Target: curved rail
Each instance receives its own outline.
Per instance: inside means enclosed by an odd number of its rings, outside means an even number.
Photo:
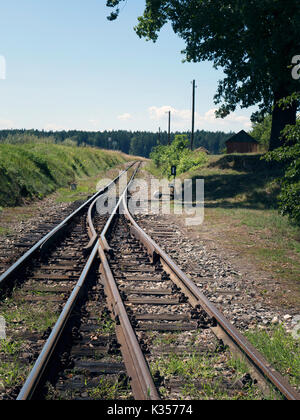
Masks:
[[[65,306],[41,352],[25,382],[16,400],[27,400],[31,399],[47,367],[47,366],[68,321],[75,305],[85,284],[88,275],[94,263],[101,242],[96,237],[96,242],[85,266],[76,285],[73,290]],[[88,213],[88,219],[91,215],[92,208],[98,197],[95,200],[95,197],[108,191],[115,182],[136,163],[133,163],[107,186],[104,189],[97,193],[83,205],[80,209],[84,208],[87,204],[91,203]],[[68,217],[68,221],[74,216],[74,213]],[[60,226],[67,222],[67,218],[59,227]],[[93,238],[92,231],[90,234]]]
[[[242,353],[254,368],[266,378],[289,400],[299,400],[300,396],[291,386],[284,377],[273,368],[256,349],[225,317],[199,290],[192,280],[188,278],[169,256],[143,231],[133,218],[128,209],[126,197],[123,197],[122,203],[125,216],[131,224],[131,233],[144,245],[147,250],[149,255],[153,261],[159,258],[165,271],[169,274],[171,278],[182,291],[188,296],[189,300],[193,307],[200,305],[206,312],[209,316],[215,320],[222,331],[221,337],[225,343]],[[214,331],[218,336],[218,330]]]
[[[106,237],[114,219],[121,210],[131,225],[131,232],[145,247],[152,261],[160,260],[163,267],[170,277],[189,299],[190,304],[195,307],[200,305],[215,322],[218,326],[212,328],[216,335],[232,348],[239,351],[246,359],[256,372],[260,376],[272,383],[288,400],[299,400],[300,396],[280,374],[274,370],[263,357],[239,332],[209,300],[202,294],[198,288],[181,270],[173,261],[140,227],[129,212],[127,204],[127,192],[139,166],[135,171],[101,233],[100,238],[95,237],[96,230],[93,225],[91,216],[97,200],[93,198],[89,213],[90,238],[95,241],[92,252],[76,286],[73,291],[44,348],[21,392],[18,399],[30,399],[42,375],[60,337],[79,295],[86,278],[98,252],[101,262],[100,270],[105,280],[105,289],[109,305],[117,324],[116,332],[123,356],[127,371],[132,380],[131,384],[133,393],[136,399],[143,400],[159,400],[159,396],[149,370],[148,364],[138,343],[137,338],[131,324],[107,259],[106,254],[112,251],[108,244]]]
[[[78,281],[64,308],[40,354],[23,387],[16,400],[27,400],[31,399],[40,381],[50,359],[62,334],[71,314],[86,280],[88,274],[94,262],[98,249],[98,242],[94,247],[94,248]]]
[[[7,270],[0,276],[0,288],[4,286],[17,271],[27,262],[36,255],[39,251],[44,250],[50,243],[56,239],[57,235],[63,231],[66,227],[74,218],[82,213],[86,208],[89,205],[98,197],[103,194],[111,188],[123,174],[127,172],[135,163],[134,161],[129,167],[120,174],[109,184],[101,190],[97,192],[89,199],[75,211],[64,220],[57,226],[53,229],[40,240],[29,250],[21,257]]]
[[[158,400],[160,399],[147,363],[139,344],[136,336],[131,324],[123,302],[106,257],[105,251],[109,253],[111,250],[106,239],[106,236],[112,224],[112,222],[120,208],[122,202],[127,196],[127,192],[138,170],[140,165],[138,165],[112,213],[100,235],[100,245],[98,250],[101,261],[101,266],[100,270],[106,281],[106,293],[108,297],[109,305],[115,319],[117,319],[119,324],[116,331],[119,342],[121,345],[121,349],[128,374],[131,378],[131,386],[135,399],[140,400]]]

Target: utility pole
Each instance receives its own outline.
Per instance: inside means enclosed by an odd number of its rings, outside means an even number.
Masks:
[[[193,152],[194,142],[194,137],[195,119],[195,92],[196,84],[195,86],[195,81],[194,79],[192,83],[193,85],[192,103],[192,124],[191,141],[191,149]]]
[[[158,141],[159,145],[161,142],[161,128],[159,127]]]
[[[167,112],[169,113],[168,128],[168,145],[169,145],[171,144],[170,135],[171,117],[171,111]]]

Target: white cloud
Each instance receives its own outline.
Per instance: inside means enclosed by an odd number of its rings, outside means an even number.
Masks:
[[[49,123],[45,125],[44,128],[45,131],[62,131],[66,129],[64,127],[54,123]]]
[[[220,130],[229,131],[231,130],[236,131],[243,129],[249,130],[251,126],[250,118],[236,113],[233,113],[224,119],[216,118],[215,114],[216,108],[212,108],[203,115],[197,112],[195,114],[195,130],[200,129],[216,131]],[[164,106],[160,107],[152,106],[148,108],[149,115],[151,120],[164,122],[167,127],[167,115],[168,111],[171,111],[171,130],[181,130],[183,131],[191,129],[191,119],[192,115],[191,110],[181,109],[176,109],[170,106]]]
[[[132,119],[132,115],[128,113],[124,113],[124,114],[118,116],[117,118],[122,121],[127,121]]]
[[[90,119],[88,122],[94,127],[96,127],[100,125],[100,120],[94,119]]]
[[[0,55],[0,80],[5,80],[6,78],[6,60],[4,56]]]
[[[2,119],[0,117],[0,128],[3,129],[10,129],[14,127],[14,122],[10,120]]]
[[[172,120],[178,122],[182,122],[190,120],[191,116],[191,111],[187,110],[178,110],[170,106],[165,106],[159,107],[153,106],[149,108],[150,118],[150,119],[155,120],[160,120],[167,119],[167,115],[166,114],[171,110]]]

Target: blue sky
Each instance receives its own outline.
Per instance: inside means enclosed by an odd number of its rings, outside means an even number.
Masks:
[[[250,128],[250,116],[254,109],[239,110],[224,120],[215,119],[213,97],[216,91],[218,80],[222,78],[222,71],[216,71],[210,63],[182,63],[183,56],[180,52],[184,47],[183,41],[173,33],[170,25],[163,29],[156,44],[138,38],[133,29],[138,16],[143,12],[144,1],[128,0],[117,21],[109,22],[106,18],[110,11],[105,5],[106,0],[10,0],[2,2],[0,18],[0,55],[6,62],[5,80],[0,80],[0,128],[33,128],[49,130],[73,129],[90,130],[105,130],[116,129],[157,131],[159,126],[163,130],[167,130],[167,110],[172,110],[172,130],[191,130],[191,82],[194,78],[197,84],[196,99],[196,129],[235,131]]]

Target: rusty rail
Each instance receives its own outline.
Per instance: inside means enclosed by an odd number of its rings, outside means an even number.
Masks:
[[[160,259],[163,267],[170,277],[188,298],[193,307],[200,305],[211,318],[215,320],[218,326],[213,329],[216,335],[220,338],[234,351],[242,355],[254,369],[258,376],[258,381],[265,378],[279,390],[286,399],[291,400],[299,400],[300,396],[291,386],[285,378],[273,368],[257,350],[201,292],[198,288],[175,263],[140,227],[136,222],[128,210],[126,197],[124,196],[122,202],[125,216],[132,226],[130,231],[145,247],[152,261]]]
[[[41,380],[53,353],[63,333],[75,305],[85,284],[88,275],[94,263],[99,250],[100,242],[97,238],[94,242],[92,251],[76,285],[73,290],[66,304],[42,350],[23,386],[16,400],[28,400],[32,398]],[[97,193],[82,206],[79,210],[85,208],[87,204],[91,203],[88,213],[88,220],[91,216],[92,212],[92,208],[97,199],[100,194],[103,194],[110,189],[113,184],[131,167],[135,164],[133,163],[128,169],[124,171],[107,186],[104,189]],[[57,231],[58,227],[55,230],[46,236],[50,238]],[[73,216],[79,212],[76,212],[70,216],[65,220],[70,220]],[[89,235],[93,240],[93,231],[89,231]],[[60,226],[64,226],[65,221]]]
[[[121,172],[112,182],[102,189],[96,193],[74,212],[70,215],[57,226],[48,233],[20,258],[7,270],[0,276],[0,288],[7,284],[17,271],[21,269],[23,266],[40,252],[45,250],[49,244],[56,240],[57,236],[62,232],[75,217],[83,213],[90,204],[94,202],[96,198],[103,194],[111,188],[123,174],[127,172],[135,163],[134,161],[127,169]]]
[[[132,389],[135,399],[140,400],[158,400],[160,399],[148,366],[128,317],[126,310],[106,257],[105,251],[109,253],[111,250],[106,239],[106,236],[111,226],[114,219],[117,215],[122,202],[127,196],[127,191],[139,168],[139,164],[131,178],[131,179],[117,203],[100,236],[100,245],[98,250],[101,261],[101,265],[100,269],[102,274],[105,279],[105,288],[108,298],[109,306],[114,317],[118,321],[119,325],[117,325],[116,332],[118,340],[121,345],[121,350],[128,374],[131,378],[131,383]]]
[[[41,379],[51,357],[56,347],[68,321],[82,289],[85,283],[86,279],[95,260],[97,253],[99,244],[97,243],[94,248],[78,281],[64,308],[51,333],[31,371],[16,400],[27,400],[31,399]]]
[[[99,240],[92,222],[93,207],[98,201],[94,198],[88,213],[90,244],[93,243],[93,250],[76,286],[52,332],[37,362],[21,392],[18,399],[29,399],[37,385],[58,341],[69,316],[79,295],[87,275],[98,253],[101,261],[100,271],[105,281],[105,290],[108,297],[108,305],[117,323],[116,332],[127,371],[131,379],[132,390],[136,400],[159,400],[160,398],[157,391],[146,360],[141,350],[136,336],[131,324],[108,262],[106,255],[112,251],[108,244],[106,237],[115,219],[121,210],[131,225],[131,232],[144,246],[153,262],[160,260],[165,271],[169,274],[171,279],[182,291],[188,298],[193,307],[201,306],[211,318],[215,321],[217,326],[212,327],[214,333],[235,351],[242,355],[251,366],[258,379],[266,380],[277,388],[287,400],[300,400],[299,394],[290,385],[239,332],[211,302],[202,294],[198,288],[181,270],[174,262],[140,227],[129,212],[127,205],[127,195],[128,189],[139,167],[137,167],[100,235]]]

